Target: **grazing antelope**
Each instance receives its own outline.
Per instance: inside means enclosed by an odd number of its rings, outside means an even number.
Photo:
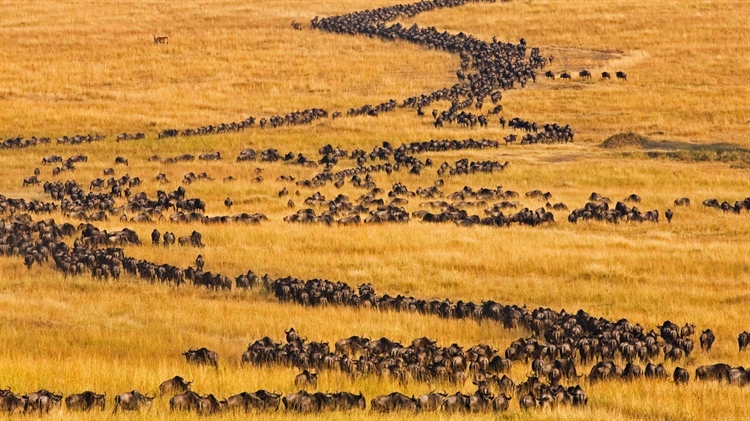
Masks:
[[[168,44],[169,42],[169,37],[167,36],[153,36],[154,42],[157,44]]]

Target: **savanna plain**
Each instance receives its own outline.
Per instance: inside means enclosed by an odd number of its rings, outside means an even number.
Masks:
[[[206,216],[261,212],[269,219],[258,224],[173,222],[168,219],[137,223],[116,215],[91,224],[111,232],[127,227],[136,231],[142,243],[121,245],[126,256],[188,268],[201,253],[207,271],[234,276],[250,271],[273,278],[326,279],[355,285],[371,283],[379,294],[407,295],[428,300],[496,301],[503,304],[587,313],[614,321],[625,319],[650,331],[665,321],[695,325],[695,350],[677,362],[653,357],[670,372],[669,380],[587,381],[593,362],[577,363],[581,378],[562,381],[568,387],[579,383],[588,395],[588,405],[522,410],[515,395],[503,413],[398,412],[382,415],[369,410],[370,398],[398,391],[410,397],[436,391],[475,393],[471,377],[461,383],[404,381],[380,375],[349,376],[338,370],[319,370],[318,391],[363,393],[369,409],[300,414],[283,410],[247,414],[239,411],[210,415],[222,419],[547,419],[668,420],[745,419],[748,390],[737,385],[694,379],[696,367],[708,364],[747,365],[749,353],[738,351],[737,335],[750,328],[750,214],[702,206],[704,199],[741,203],[750,192],[750,3],[742,1],[655,0],[479,2],[397,18],[400,23],[516,44],[521,39],[553,60],[523,87],[502,90],[502,113],[488,117],[488,126],[435,125],[430,111],[449,109],[450,101],[434,102],[421,117],[409,106],[376,116],[347,116],[347,109],[430,93],[458,83],[459,55],[408,42],[326,32],[310,26],[311,19],[395,5],[393,0],[259,1],[0,1],[0,138],[50,136],[51,143],[20,149],[0,149],[0,193],[7,198],[56,202],[41,186],[21,183],[39,167],[41,183],[76,180],[84,191],[107,169],[144,180],[131,191],[151,196],[183,186],[189,196],[204,200]],[[22,255],[0,257],[0,386],[22,394],[44,388],[65,395],[89,390],[107,393],[107,410],[81,413],[61,409],[45,414],[16,414],[14,418],[85,419],[198,419],[199,414],[170,412],[169,397],[158,397],[158,384],[177,375],[194,381],[192,390],[221,398],[262,389],[287,394],[295,392],[296,367],[240,364],[249,343],[267,336],[282,344],[290,326],[310,341],[334,341],[354,335],[390,339],[405,344],[425,335],[442,346],[487,344],[501,354],[514,340],[533,336],[527,328],[505,329],[502,323],[336,305],[307,306],[281,301],[265,288],[218,290],[148,281],[124,272],[118,280],[63,275],[51,260],[26,268]],[[324,168],[263,161],[236,162],[242,149],[290,151],[320,160],[319,148],[327,144],[349,151],[429,139],[497,139],[499,148],[429,151],[414,156],[435,164],[411,175],[407,166],[391,174],[372,172],[372,182],[387,193],[397,181],[413,191],[442,179],[445,196],[468,187],[519,191],[518,208],[538,209],[546,203],[523,193],[535,190],[552,193],[551,203],[565,203],[570,210],[553,210],[553,223],[499,227],[424,222],[414,216],[406,223],[310,224],[284,222],[284,218],[308,206],[304,200],[318,191],[330,200],[342,193],[354,201],[370,191],[351,184],[305,187],[278,178],[310,179]],[[324,117],[309,124],[247,129],[212,135],[157,138],[158,132],[285,114],[314,107],[344,113],[341,118]],[[588,202],[593,191],[617,201],[637,193],[641,211],[659,210],[659,222],[568,221],[568,215]],[[519,144],[524,133],[499,125],[499,117],[571,126],[574,142]],[[503,171],[438,176],[438,166],[462,160],[509,162]],[[112,396],[136,389],[156,398],[150,410],[112,414]],[[205,248],[152,246],[150,238],[153,229],[182,236],[200,231]],[[218,368],[188,364],[181,352],[203,346],[218,353]],[[74,169],[53,176],[42,157],[87,155]],[[166,164],[149,158],[216,152],[224,159]],[[105,134],[104,141],[72,145],[55,142],[62,135]],[[31,217],[78,225],[83,221],[59,210]],[[530,363],[520,360],[506,373],[520,384],[531,372]],[[633,132],[640,141],[601,147],[613,135]],[[710,328],[717,338],[710,352],[699,348],[698,335]],[[690,382],[676,386],[670,375],[677,366],[688,369]],[[409,214],[425,209],[417,195],[402,205]],[[206,173],[213,179],[182,183],[187,172]],[[115,141],[121,132],[146,134],[142,140]],[[545,79],[546,72],[571,73],[573,80]],[[355,160],[341,159],[332,172],[357,166]],[[21,213],[1,208],[6,226]],[[507,146],[502,138],[516,132],[520,141]],[[681,197],[691,198],[692,206],[674,206]],[[593,73],[591,80],[577,77],[583,68]],[[128,166],[114,164],[116,156],[127,157]],[[156,44],[153,36],[169,36],[168,43]],[[484,217],[482,206],[465,210]],[[675,213],[670,224],[663,215],[669,208]],[[627,72],[627,81],[614,78],[617,71]]]

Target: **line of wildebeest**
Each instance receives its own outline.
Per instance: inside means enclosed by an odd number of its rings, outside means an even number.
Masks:
[[[319,161],[291,152],[283,156],[275,148],[259,152],[247,148],[238,155],[237,162],[255,161],[268,162],[288,161],[310,166],[325,165],[325,169],[309,179],[295,181],[295,186],[303,188],[323,187],[329,182],[339,189],[348,181],[352,186],[370,191],[354,203],[346,196],[339,195],[329,202],[319,191],[303,201],[305,205],[327,207],[321,214],[311,207],[301,209],[283,219],[288,222],[306,222],[347,225],[355,225],[360,223],[407,222],[413,217],[425,222],[453,222],[462,226],[482,225],[507,226],[516,223],[534,226],[555,221],[552,210],[568,210],[564,203],[550,203],[551,194],[536,190],[525,193],[527,198],[544,200],[547,204],[535,210],[524,208],[514,214],[504,215],[503,210],[519,208],[520,202],[509,200],[518,197],[518,193],[497,188],[482,188],[476,191],[467,186],[447,196],[452,202],[437,200],[421,203],[420,207],[438,209],[440,212],[424,209],[409,214],[404,208],[411,196],[426,199],[444,198],[445,194],[439,188],[445,183],[440,178],[433,186],[410,191],[402,183],[396,183],[388,194],[389,202],[376,196],[386,193],[373,182],[372,173],[384,172],[388,174],[409,167],[408,174],[419,175],[426,168],[434,166],[432,159],[421,160],[413,155],[420,153],[470,149],[497,148],[498,142],[486,139],[434,140],[404,144],[395,149],[388,141],[368,152],[361,149],[350,152],[328,145],[319,149]],[[44,182],[44,190],[61,203],[61,210],[66,216],[83,221],[102,221],[118,214],[122,221],[149,222],[166,219],[162,212],[171,209],[176,212],[168,217],[173,222],[225,223],[230,222],[258,223],[268,219],[261,213],[217,216],[205,216],[205,203],[198,198],[184,200],[184,187],[168,195],[160,190],[155,201],[142,192],[134,196],[130,189],[141,185],[140,177],[123,176],[115,178],[113,169],[106,169],[109,179],[96,178],[89,185],[90,190],[103,190],[106,184],[110,193],[85,194],[75,181]],[[629,207],[626,202],[640,204],[639,195],[632,194],[611,208],[611,200],[593,192],[584,208],[572,210],[567,219],[574,224],[580,220],[659,222],[659,210],[640,211],[636,205]],[[453,166],[444,161],[437,170],[438,176],[502,171],[510,164],[493,161],[476,162],[461,158]],[[737,213],[743,209],[750,209],[750,197],[732,204],[714,199],[704,200],[703,205]],[[356,160],[356,166],[334,172],[333,168],[341,159]],[[206,161],[222,160],[220,152],[202,154],[199,159]],[[42,158],[42,164],[61,162],[63,157],[53,155]],[[484,216],[467,212],[465,207],[484,207]],[[25,185],[41,184],[36,174],[23,180]],[[87,156],[77,155],[63,162],[87,162]],[[675,199],[675,206],[690,206],[690,198]],[[115,206],[115,198],[124,196],[129,201],[124,206]],[[54,211],[57,205],[41,203],[35,207]],[[675,213],[669,208],[664,214],[669,223]],[[294,176],[280,176],[277,181],[294,181]],[[234,202],[230,197],[223,201],[229,210]],[[160,172],[156,179],[164,183],[167,176]],[[286,187],[279,192],[279,198],[290,193]],[[128,163],[127,158],[117,157],[115,162]],[[488,200],[502,199],[489,207]],[[368,160],[387,162],[367,165]],[[287,201],[289,207],[295,208],[294,200]],[[196,176],[188,173],[199,180],[205,173]],[[128,219],[125,213],[136,214]],[[256,168],[257,175],[263,171]]]
[[[454,123],[464,127],[487,126],[490,116],[499,114],[502,110],[500,89],[512,89],[517,84],[524,88],[529,80],[536,81],[536,71],[544,67],[553,60],[542,56],[538,48],[528,49],[524,38],[517,44],[499,42],[495,39],[489,43],[463,33],[438,32],[434,27],[420,29],[416,24],[407,28],[398,23],[389,26],[385,23],[435,9],[457,7],[468,3],[492,2],[496,0],[425,0],[412,4],[403,4],[324,18],[315,17],[311,22],[312,28],[328,32],[373,37],[386,41],[401,40],[460,56],[461,69],[455,73],[459,83],[429,93],[410,97],[401,102],[400,106],[414,108],[419,116],[424,116],[424,108],[437,101],[450,101],[450,107],[442,112],[435,108],[432,112],[435,128]],[[165,129],[158,132],[157,139],[240,132],[255,126],[257,120],[259,128],[304,125],[329,117],[329,112],[319,107],[260,119],[251,116],[238,122],[212,124],[186,129]],[[527,134],[520,143],[559,142],[572,141],[573,133],[568,125],[556,131],[545,131],[534,136]],[[369,104],[348,110],[346,116],[377,116],[381,113],[395,110],[399,104],[394,98],[374,106]],[[0,143],[0,149],[15,149],[51,143],[50,137],[33,137],[26,139],[19,136]],[[78,144],[104,140],[105,136],[98,134],[61,136],[57,140],[58,144]],[[116,136],[116,142],[146,139],[145,134],[123,132]],[[496,105],[485,115],[464,111],[473,105],[480,111],[487,99]],[[333,120],[342,116],[342,112],[336,111],[330,114]],[[505,139],[507,143],[516,142],[517,136],[511,135]],[[624,72],[617,72],[618,79],[626,79]],[[498,121],[505,128],[505,117]],[[606,71],[601,77],[608,78]]]
[[[650,362],[661,355],[676,362],[693,352],[693,326],[687,325],[682,328],[668,321],[658,327],[659,331],[648,331],[623,319],[616,322],[594,318],[582,310],[572,314],[542,308],[529,311],[524,307],[504,305],[488,300],[479,305],[469,302],[445,300],[421,300],[404,296],[377,295],[371,285],[360,285],[356,291],[344,283],[313,280],[305,282],[291,278],[283,278],[273,281],[267,276],[260,278],[251,272],[236,277],[236,286],[245,288],[261,285],[271,288],[279,300],[296,302],[305,305],[342,305],[372,307],[382,310],[421,312],[447,318],[490,319],[512,329],[522,328],[532,332],[533,336],[514,341],[501,356],[489,347],[483,347],[483,354],[473,353],[470,359],[461,359],[479,384],[488,379],[503,384],[492,370],[505,370],[515,361],[531,361],[536,383],[540,377],[550,381],[550,387],[558,387],[560,381],[577,378],[574,360],[578,358],[582,364],[597,362],[589,374],[590,381],[618,378],[633,380],[645,375],[635,360],[648,362],[644,373],[647,377],[665,377],[666,369]],[[73,249],[60,240],[75,233],[70,224],[59,226],[50,220],[33,222],[29,215],[16,215],[9,221],[4,220],[0,228],[0,253],[10,256],[35,256],[42,263],[51,255],[57,268],[67,275],[90,273],[96,277],[123,267],[129,272],[151,280],[159,279],[179,283],[180,277],[193,277],[195,285],[211,287],[212,282],[227,284],[231,289],[231,279],[221,274],[202,273],[200,267],[183,269],[125,257],[121,249],[93,249],[77,239]],[[385,338],[376,341],[354,336],[345,341],[351,347],[364,347],[369,357],[356,360],[326,350],[319,345],[306,345],[297,338],[291,338],[290,346],[298,349],[294,355],[265,339],[250,345],[242,360],[249,362],[282,361],[303,369],[337,367],[343,371],[370,372],[382,375],[388,373],[399,379],[411,378],[417,380],[453,379],[457,383],[469,376],[459,361],[443,359],[419,365],[419,354]],[[695,377],[702,380],[712,379],[744,384],[750,379],[750,374],[742,368],[719,364],[697,368]],[[518,403],[523,407],[545,406],[545,397],[533,395]],[[708,328],[700,336],[701,347],[709,352],[715,338]],[[686,381],[687,372],[677,367],[672,377],[678,382]],[[750,337],[745,331],[738,339],[741,350],[747,347]],[[459,352],[442,350],[423,343],[432,352],[444,356]],[[627,363],[624,369],[613,362],[617,355]]]

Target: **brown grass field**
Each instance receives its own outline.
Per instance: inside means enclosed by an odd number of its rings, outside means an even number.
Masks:
[[[260,225],[142,224],[113,220],[96,225],[112,230],[127,226],[136,229],[145,245],[125,247],[127,255],[186,267],[202,252],[209,270],[233,276],[243,272],[374,284],[379,292],[427,298],[492,299],[503,303],[586,311],[610,319],[624,318],[652,329],[666,319],[713,329],[718,339],[710,354],[699,350],[676,364],[691,371],[691,384],[679,387],[670,382],[581,383],[591,399],[588,407],[522,412],[514,398],[507,414],[487,415],[332,413],[303,416],[312,419],[469,419],[662,420],[747,419],[748,390],[734,386],[692,382],[695,366],[719,362],[747,366],[748,354],[737,353],[737,334],[750,327],[745,311],[750,301],[750,217],[701,208],[700,201],[712,197],[733,202],[750,196],[750,77],[750,3],[742,1],[666,0],[571,1],[527,0],[470,5],[416,15],[417,24],[515,42],[521,37],[556,58],[552,71],[591,69],[593,81],[546,81],[541,76],[530,87],[504,92],[504,116],[572,125],[577,142],[565,145],[502,146],[498,149],[422,154],[440,163],[465,158],[511,162],[503,173],[446,177],[446,194],[466,186],[548,191],[572,208],[583,206],[593,190],[617,201],[634,192],[645,198],[640,208],[666,210],[677,197],[690,196],[694,206],[676,209],[673,224],[567,223],[567,212],[557,212],[554,226],[491,228],[422,224],[334,227],[285,224],[281,218],[294,212],[276,194],[284,185],[294,192],[296,185],[274,181],[280,174],[308,178],[321,170],[275,163],[235,163],[234,159],[243,148],[302,152],[314,158],[322,144],[370,150],[385,139],[395,143],[444,138],[487,138],[499,140],[510,132],[493,123],[487,129],[436,128],[407,108],[377,117],[346,117],[305,126],[157,141],[156,132],[168,127],[184,128],[318,107],[333,111],[426,93],[454,83],[458,57],[404,43],[311,31],[309,19],[395,4],[391,1],[134,1],[98,2],[31,0],[0,3],[0,138],[95,133],[108,135],[106,142],[73,146],[53,144],[20,150],[0,150],[0,195],[49,201],[40,187],[21,187],[21,181],[40,166],[43,181],[74,179],[86,186],[121,155],[130,159],[130,167],[115,167],[116,175],[141,176],[146,193],[177,188],[184,172],[206,172],[217,180],[187,185],[188,196],[206,199],[208,215],[261,211],[271,220]],[[291,325],[311,340],[334,340],[353,335],[384,336],[404,342],[426,335],[443,345],[487,343],[500,350],[529,332],[505,330],[495,323],[447,320],[426,316],[331,307],[313,309],[282,303],[262,291],[219,292],[145,284],[130,276],[105,282],[85,277],[66,279],[50,267],[24,268],[22,259],[1,257],[0,266],[0,385],[18,391],[106,391],[108,396],[134,389],[153,393],[161,381],[178,374],[195,380],[195,391],[223,396],[262,388],[291,393],[296,369],[240,367],[240,356],[250,342],[267,335],[279,340]],[[319,390],[362,391],[368,399],[397,390],[409,395],[456,388],[371,378],[352,380],[339,373],[323,373]],[[171,415],[166,398],[157,398],[150,413],[121,415],[101,414],[54,413],[48,419],[198,419],[198,415]],[[185,236],[195,229],[203,233],[206,249],[156,248],[146,244],[153,227]],[[76,172],[54,177],[38,162],[52,153],[66,157],[80,152],[90,157]],[[627,130],[651,137],[650,150],[599,148],[603,139]],[[386,190],[399,180],[413,190],[434,184],[435,171],[429,168],[421,176],[376,174],[375,183]],[[221,151],[224,161],[166,165],[146,161],[147,157]],[[185,365],[182,350],[205,346],[220,353],[219,370]],[[121,131],[146,132],[147,140],[114,143]],[[626,70],[629,81],[600,81],[599,72]],[[283,410],[251,417],[261,419],[298,419]],[[530,370],[522,363],[514,365],[513,378],[521,381]],[[346,185],[341,192],[356,200],[365,191]],[[264,168],[264,183],[250,183],[256,166]],[[155,46],[151,35],[169,35],[170,44]],[[172,182],[164,186],[153,179],[162,170]],[[318,189],[330,199],[339,192],[331,185]],[[220,419],[245,419],[246,414],[221,414]],[[236,203],[229,213],[222,203],[227,196]],[[301,189],[298,205],[315,190]],[[304,31],[293,31],[290,21],[303,22]],[[521,197],[531,209],[545,204]],[[220,181],[229,174],[239,179],[232,184]],[[460,389],[474,391],[470,381]]]

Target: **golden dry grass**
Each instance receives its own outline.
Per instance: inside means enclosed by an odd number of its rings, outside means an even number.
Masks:
[[[0,192],[8,197],[45,198],[40,189],[20,186],[44,155],[86,153],[90,161],[58,179],[74,178],[86,185],[121,154],[132,164],[115,170],[143,178],[145,192],[176,188],[184,173],[205,171],[218,180],[188,185],[188,196],[205,198],[210,215],[225,214],[223,199],[230,196],[236,204],[230,213],[263,212],[272,220],[259,226],[139,225],[114,221],[98,224],[108,229],[134,227],[144,241],[153,227],[183,235],[195,229],[204,233],[206,269],[232,275],[252,269],[257,273],[371,283],[380,291],[429,298],[479,299],[590,312],[610,319],[623,317],[651,328],[666,319],[714,329],[718,339],[711,356],[698,351],[679,365],[694,368],[709,361],[742,365],[747,357],[736,353],[736,334],[748,328],[744,311],[750,298],[749,216],[726,215],[697,206],[702,199],[736,200],[750,195],[748,172],[725,163],[688,163],[653,159],[598,148],[593,144],[619,131],[634,130],[659,139],[747,144],[749,125],[746,3],[683,1],[560,2],[542,1],[474,5],[417,16],[416,23],[512,41],[521,37],[557,57],[553,70],[627,70],[629,82],[546,82],[504,94],[505,115],[572,124],[582,141],[570,146],[502,147],[497,150],[424,154],[439,163],[467,157],[512,162],[506,173],[446,178],[445,193],[468,186],[551,191],[555,200],[579,207],[593,190],[618,200],[635,191],[644,198],[643,209],[667,209],[677,197],[689,196],[695,206],[679,210],[672,225],[569,225],[561,212],[554,227],[496,229],[425,225],[334,227],[287,225],[280,220],[291,212],[275,193],[288,184],[274,181],[282,173],[308,178],[317,171],[279,164],[234,163],[234,157],[245,147],[300,151],[312,156],[323,143],[368,149],[384,139],[396,143],[433,138],[500,137],[508,133],[495,127],[485,130],[436,129],[404,110],[377,118],[346,118],[313,126],[164,141],[154,139],[157,129],[189,127],[314,107],[336,110],[424,93],[453,83],[457,58],[404,44],[290,29],[289,22],[391,4],[385,1],[207,2],[193,0],[175,3],[120,1],[106,4],[38,1],[4,4],[0,36],[0,132],[4,137],[99,132],[111,136],[106,143],[76,146],[51,145],[20,151],[0,151]],[[178,373],[196,380],[196,390],[222,396],[263,388],[292,392],[293,369],[239,368],[239,357],[249,342],[266,335],[281,339],[283,329],[294,326],[311,339],[333,340],[357,333],[406,341],[424,335],[467,346],[484,341],[501,350],[526,332],[506,331],[493,324],[442,320],[432,317],[333,308],[313,309],[281,304],[259,292],[219,293],[146,284],[126,276],[119,283],[65,278],[48,268],[25,269],[19,259],[1,259],[0,268],[0,386],[26,392],[44,387],[69,393],[90,389],[115,393],[130,390],[154,391],[159,382]],[[745,419],[746,390],[712,384],[641,383],[584,385],[590,397],[590,409],[522,414],[514,400],[506,419]],[[327,373],[320,389],[363,391],[368,398],[395,390],[419,394],[432,386],[371,379],[351,380]],[[146,245],[125,250],[131,256],[184,266],[195,260],[196,249],[155,249]],[[216,151],[227,157],[223,162],[165,165],[146,162],[147,156]],[[219,371],[186,366],[178,353],[192,346],[205,346],[220,353]],[[419,176],[376,174],[375,181],[383,189],[400,180],[412,190],[435,182],[432,169]],[[147,141],[115,144],[112,137],[123,130],[148,132]],[[172,419],[164,398],[142,419]],[[320,419],[393,418],[357,413],[314,416]],[[169,46],[153,46],[150,34],[171,36]],[[256,165],[265,168],[263,183],[249,183]],[[163,170],[172,182],[163,187],[152,178]],[[108,416],[54,415],[50,418],[103,419]],[[364,192],[347,186],[341,191],[354,199]],[[520,363],[512,374],[518,381],[528,372]],[[319,190],[330,198],[338,192],[330,185]],[[228,174],[239,178],[234,184],[219,181]],[[281,411],[266,418],[295,418]],[[297,204],[314,191],[303,190]],[[521,199],[532,208],[544,204]],[[44,166],[42,179],[53,179]]]

